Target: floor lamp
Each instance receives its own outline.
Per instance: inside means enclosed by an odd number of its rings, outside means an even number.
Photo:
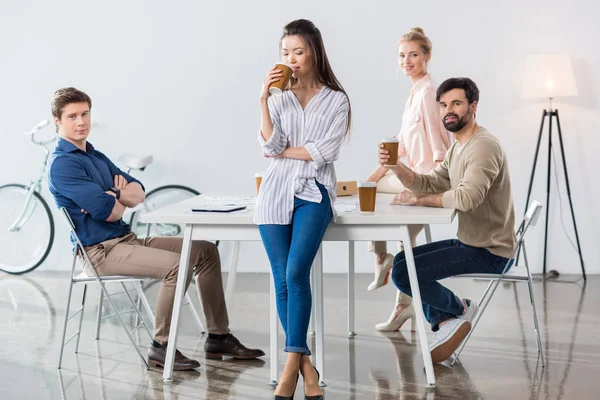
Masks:
[[[558,110],[552,108],[552,100],[557,97],[564,97],[577,96],[577,88],[569,54],[548,54],[546,55],[530,55],[527,59],[523,92],[524,98],[543,98],[549,100],[549,108],[543,110],[527,195],[526,209],[530,199],[545,122],[548,118],[548,150],[547,171],[545,229],[543,264],[543,272],[546,276],[546,265],[548,230],[548,221],[550,200],[551,178],[551,169],[553,122],[555,118],[567,192],[580,262],[583,279],[586,280],[586,276],[574,211],[571,195],[561,129]]]

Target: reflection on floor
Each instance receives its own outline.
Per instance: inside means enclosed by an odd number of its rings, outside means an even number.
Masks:
[[[600,349],[598,329],[600,325],[600,277],[590,276],[587,285],[551,282],[536,282],[534,288],[548,368],[541,368],[538,362],[526,285],[502,284],[461,357],[461,362],[452,367],[436,365],[437,386],[434,390],[425,388],[425,375],[417,337],[405,328],[392,334],[378,334],[372,326],[386,319],[394,298],[394,291],[391,285],[371,293],[365,291],[371,276],[357,275],[356,329],[359,336],[349,340],[346,330],[346,283],[343,275],[326,275],[325,280],[326,364],[326,399],[532,399],[600,399],[600,389],[594,380],[600,375]],[[66,273],[34,273],[21,277],[0,274],[0,399],[269,399],[273,392],[268,383],[269,371],[268,354],[263,361],[203,360],[204,336],[199,334],[191,316],[184,310],[179,347],[184,353],[201,359],[202,367],[195,372],[175,372],[173,384],[163,384],[161,371],[146,371],[117,322],[109,319],[103,322],[100,341],[94,341],[95,315],[98,304],[97,287],[89,289],[79,355],[73,353],[74,343],[67,344],[62,371],[56,369],[67,285]],[[268,276],[261,274],[240,274],[230,312],[231,328],[244,343],[268,350]],[[485,283],[468,280],[450,280],[447,284],[463,296],[478,298],[485,288]],[[145,350],[149,340],[141,330],[137,338]],[[148,289],[150,301],[155,300],[155,285]],[[82,294],[80,286],[74,294],[74,300]],[[133,323],[133,315],[126,318]]]

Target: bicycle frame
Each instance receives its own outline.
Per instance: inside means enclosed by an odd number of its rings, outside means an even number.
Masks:
[[[150,228],[152,227],[155,231],[158,236],[175,236],[181,232],[181,228],[177,225],[160,223],[158,224],[148,224],[146,230],[146,236],[150,236]],[[145,205],[144,201],[137,206],[133,208],[127,208],[122,218],[126,221],[132,222],[132,214],[139,211],[147,211]],[[131,169],[129,166],[126,171],[129,176]]]
[[[31,141],[35,144],[43,147],[45,154],[43,164],[37,179],[32,180],[28,188],[28,190],[23,208],[21,212],[9,229],[12,232],[19,232],[22,227],[29,221],[35,210],[35,202],[33,207],[30,207],[32,198],[35,192],[40,192],[42,181],[46,174],[46,169],[50,153],[48,146],[56,140],[56,137],[45,141],[36,140],[35,135],[40,129],[49,124],[49,121],[46,120],[37,125],[33,130],[25,133],[27,135],[31,135]]]

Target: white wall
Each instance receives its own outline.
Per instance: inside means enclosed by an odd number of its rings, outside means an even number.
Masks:
[[[482,93],[477,121],[501,138],[509,158],[517,214],[522,214],[543,102],[524,101],[520,97],[525,58],[530,53],[565,52],[572,54],[580,96],[554,103],[560,109],[573,199],[587,272],[600,273],[600,212],[592,205],[600,196],[596,172],[599,149],[600,35],[596,24],[600,9],[593,1],[566,1],[442,2],[365,2],[360,5],[341,0],[292,2],[268,1],[105,1],[87,2],[62,0],[52,1],[0,2],[0,134],[2,141],[0,164],[0,182],[25,181],[37,171],[41,153],[18,134],[49,115],[49,105],[54,89],[73,85],[92,95],[94,119],[99,121],[89,140],[113,158],[125,152],[155,155],[156,162],[138,177],[150,188],[169,183],[183,183],[204,192],[226,191],[232,187],[251,194],[254,187],[253,173],[267,167],[255,138],[259,122],[258,93],[266,71],[278,58],[278,41],[283,25],[294,18],[311,18],[322,31],[334,70],[348,91],[353,105],[353,133],[337,164],[339,179],[362,179],[376,165],[376,143],[381,136],[397,133],[410,82],[396,71],[396,44],[400,35],[414,26],[422,26],[434,44],[431,72],[438,83],[451,76],[469,76],[477,82]],[[578,261],[562,230],[556,189],[552,193],[548,267],[566,273],[579,271]],[[243,245],[240,270],[267,270],[267,259],[260,244]],[[65,268],[68,240],[61,220],[57,220],[58,236],[50,260],[43,268]],[[344,271],[348,255],[343,244],[326,245],[325,271]],[[543,227],[531,233],[530,254],[536,269],[540,269]],[[546,152],[543,148],[533,197],[544,201]],[[370,271],[372,260],[358,245],[357,271]],[[572,236],[563,180],[560,176],[563,217],[568,234]],[[434,228],[434,239],[452,237],[456,227]]]

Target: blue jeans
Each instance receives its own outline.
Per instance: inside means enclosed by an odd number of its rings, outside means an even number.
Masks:
[[[413,252],[425,317],[432,326],[432,331],[437,331],[441,322],[464,314],[464,309],[461,299],[437,281],[449,277],[461,274],[474,273],[502,273],[509,259],[492,254],[486,249],[469,246],[455,239],[451,239],[427,244],[422,246],[414,247]],[[399,290],[407,295],[411,295],[407,266],[404,251],[395,256],[392,274],[392,280]]]
[[[275,225],[271,224],[258,226],[271,265],[275,285],[277,309],[281,324],[286,335],[286,341],[284,351],[311,355],[307,342],[307,334],[311,311],[312,299],[310,288],[310,270],[327,228],[333,216],[328,192],[322,184],[317,183],[322,195],[321,203],[310,202],[294,197],[294,208],[291,225]]]

